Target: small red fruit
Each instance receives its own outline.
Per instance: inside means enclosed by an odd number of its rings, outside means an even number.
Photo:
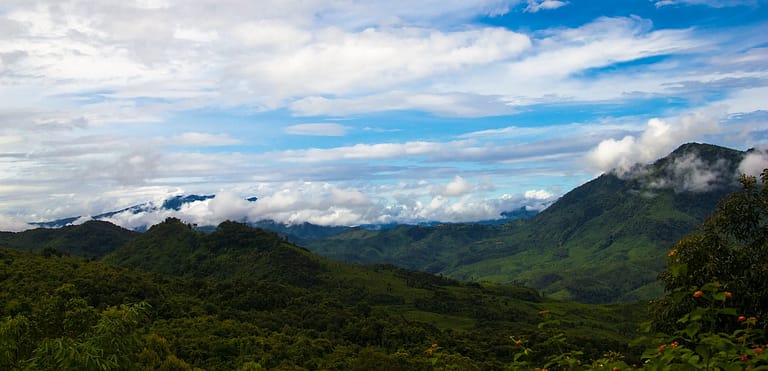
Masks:
[[[733,296],[732,292],[728,291],[726,291],[725,294],[725,298],[728,299],[732,299],[733,297]]]
[[[702,296],[703,294],[704,293],[700,290],[698,290],[694,292],[693,295],[694,298],[698,298]]]
[[[737,320],[740,322],[742,322],[746,321],[746,317],[742,315],[743,316],[739,316]]]
[[[748,359],[748,355],[746,354],[742,354],[740,358],[741,361],[747,361]]]

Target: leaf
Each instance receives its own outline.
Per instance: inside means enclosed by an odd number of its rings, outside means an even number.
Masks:
[[[702,345],[698,345],[695,347],[695,351],[703,358],[701,359],[706,359],[710,358],[710,349],[706,346]]]

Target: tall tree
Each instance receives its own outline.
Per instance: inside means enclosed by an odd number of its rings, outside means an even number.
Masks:
[[[726,197],[719,205],[715,213],[704,222],[699,231],[680,240],[670,252],[667,261],[668,269],[659,276],[670,294],[658,302],[655,315],[656,325],[663,328],[674,326],[674,319],[679,318],[680,314],[689,312],[699,301],[697,291],[710,282],[719,288],[719,295],[728,296],[728,306],[735,308],[740,314],[768,319],[768,241],[768,168],[762,172],[760,182],[756,177],[742,176],[740,180],[743,186],[741,190]],[[733,324],[725,322],[719,324],[723,330],[730,328]]]

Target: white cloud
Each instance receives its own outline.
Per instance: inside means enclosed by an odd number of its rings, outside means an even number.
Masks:
[[[712,163],[706,162],[693,153],[688,154],[675,158],[671,164],[666,168],[662,174],[658,174],[648,185],[651,188],[665,188],[672,189],[676,192],[705,192],[710,191],[725,184],[733,183],[736,179],[736,175],[731,171],[733,164],[728,163],[725,159],[720,159]]]
[[[242,141],[231,137],[227,134],[223,133],[219,134],[214,134],[194,132],[187,132],[171,138],[171,144],[198,146],[221,146],[236,145],[242,143]]]
[[[768,86],[762,86],[736,90],[730,97],[717,103],[718,104],[727,105],[729,113],[748,113],[760,110],[768,111],[768,90]]]
[[[313,96],[302,98],[291,103],[290,108],[298,115],[348,115],[361,113],[404,110],[416,110],[432,112],[441,116],[464,117],[474,117],[493,116],[516,113],[515,108],[510,106],[500,96],[487,96],[459,93],[442,93],[438,94],[424,93],[415,93],[403,91],[388,91],[384,93],[350,98],[330,98]]]
[[[686,5],[703,5],[716,8],[739,6],[753,6],[757,4],[759,0],[658,0],[654,3],[657,8],[660,8],[665,6]]]
[[[345,95],[392,88],[397,85],[424,79],[474,66],[482,65],[511,58],[530,47],[530,41],[527,36],[500,28],[488,28],[447,33],[431,29],[402,28],[398,29],[367,29],[353,34],[336,29],[317,30],[313,43],[286,53],[273,55],[268,59],[260,57],[248,62],[240,72],[243,78],[262,84],[275,95],[282,96],[325,94]]]
[[[457,142],[451,143],[443,143],[419,141],[417,142],[395,143],[361,144],[325,149],[288,150],[273,154],[281,161],[288,162],[303,162],[308,163],[328,161],[349,160],[371,160],[413,156],[419,156],[435,154],[444,149],[462,144]]]
[[[541,189],[537,190],[529,190],[524,193],[524,197],[529,199],[538,200],[549,200],[553,199],[556,195],[546,190]]]
[[[663,155],[677,144],[714,132],[711,125],[699,122],[686,129],[682,119],[663,119],[642,133],[637,129],[649,116],[682,115],[685,104],[727,104],[730,115],[765,110],[764,24],[743,25],[739,28],[670,28],[636,16],[594,19],[582,25],[521,32],[476,22],[479,17],[503,15],[513,9],[545,10],[562,6],[566,1],[442,0],[409,1],[199,0],[193,5],[165,0],[117,1],[43,0],[4,2],[0,28],[0,207],[24,220],[41,220],[78,214],[91,215],[181,190],[208,193],[221,188],[239,191],[261,181],[276,186],[299,180],[341,188],[340,205],[322,203],[300,212],[305,194],[283,194],[296,200],[291,209],[277,213],[286,220],[374,220],[380,210],[384,219],[465,218],[475,206],[478,214],[489,215],[511,203],[483,188],[483,184],[505,182],[498,192],[519,193],[556,184],[567,188],[587,178],[575,160],[591,147],[598,169]],[[722,127],[721,144],[751,145],[764,139],[764,117],[754,114],[750,123],[733,116]],[[566,112],[583,104],[587,123],[550,125],[533,128],[523,121],[537,115],[538,104],[544,104],[543,124],[552,103]],[[413,137],[421,129],[406,120],[392,133],[389,111],[423,111],[426,118],[450,116],[443,131],[435,125],[428,137]],[[407,192],[399,203],[391,193],[384,202],[364,183],[395,184],[401,181],[413,185],[393,192]],[[662,103],[640,119],[622,117],[616,105],[634,107],[635,99]],[[217,218],[236,206],[225,204],[215,211],[203,202],[185,211],[201,220]],[[340,146],[338,138],[311,138],[316,148],[300,147],[288,133],[307,135],[349,135]],[[454,184],[453,196],[431,192],[445,182]],[[506,115],[523,112],[520,116],[472,121],[458,118]],[[179,146],[238,146],[205,152]],[[285,127],[299,116],[327,116],[306,118],[311,123]],[[120,217],[135,224],[146,216],[124,215]],[[659,62],[625,63],[649,57],[659,57]],[[711,5],[745,3],[738,1],[706,1]],[[453,178],[458,173],[471,188],[461,193],[465,185]],[[622,122],[606,124],[598,116]],[[308,192],[332,192],[307,186]],[[519,185],[522,176],[534,179]],[[280,146],[290,141],[292,151]]]
[[[568,1],[550,0],[527,0],[527,5],[524,11],[534,13],[540,10],[551,10],[559,8],[568,4]]]
[[[768,149],[764,148],[755,148],[755,150],[747,154],[739,166],[739,172],[751,176],[756,176],[759,180],[763,170],[768,169]]]
[[[305,124],[300,124],[288,126],[284,129],[285,133],[293,135],[316,136],[343,136],[347,134],[348,127],[334,123],[307,123]]]
[[[656,118],[649,120],[645,129],[639,137],[628,135],[619,140],[613,139],[607,139],[602,141],[586,155],[587,162],[596,169],[602,172],[614,169],[621,173],[627,171],[636,163],[646,164],[666,155],[680,144],[702,138],[707,135],[720,132],[721,128],[719,122],[723,113],[713,110],[695,112],[678,118],[670,122]]]
[[[432,190],[432,194],[446,197],[456,197],[464,195],[473,189],[473,185],[463,178],[457,175],[454,180],[446,184],[442,185],[435,185]]]
[[[8,216],[0,215],[0,231],[15,232],[26,230],[31,228],[31,225],[23,221],[17,217]]]

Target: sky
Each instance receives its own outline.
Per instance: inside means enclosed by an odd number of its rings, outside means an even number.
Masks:
[[[216,194],[217,198],[191,203],[177,211],[116,215],[111,221],[129,228],[175,216],[192,223],[212,224],[225,220],[260,220],[331,225],[432,221],[461,222],[498,218],[500,213],[522,207],[541,209],[575,187],[609,170],[661,158],[683,143],[697,141],[743,150],[768,146],[768,0],[420,0],[335,0],[3,0],[0,4],[0,230],[24,230],[33,222],[98,214],[177,195]],[[768,157],[750,157],[749,169],[768,167]]]

